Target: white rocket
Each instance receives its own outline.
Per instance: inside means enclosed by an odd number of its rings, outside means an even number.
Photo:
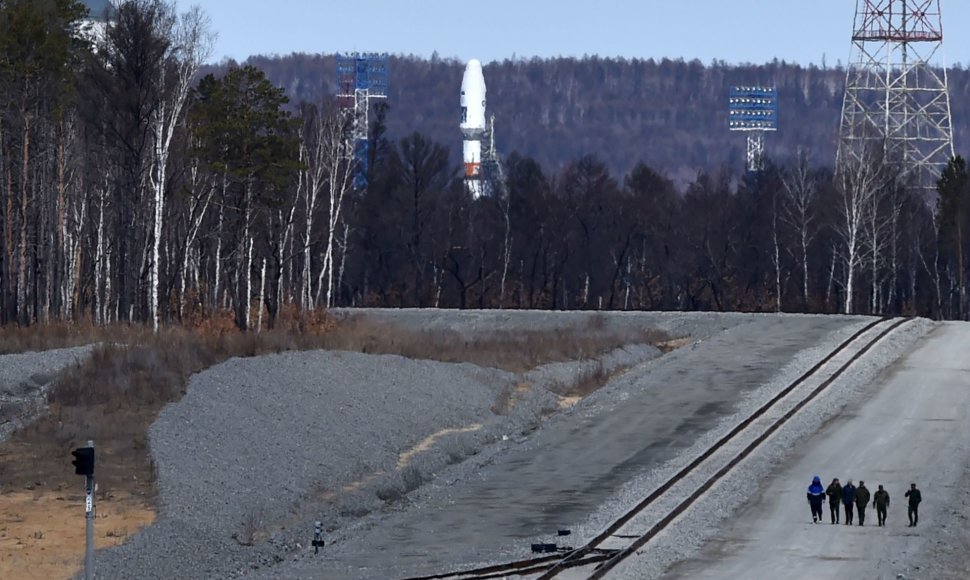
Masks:
[[[468,62],[464,71],[461,87],[461,120],[460,127],[464,138],[463,145],[463,157],[465,172],[465,180],[466,190],[476,199],[482,196],[484,191],[482,180],[481,166],[482,156],[482,143],[486,130],[486,88],[480,61],[475,58]]]

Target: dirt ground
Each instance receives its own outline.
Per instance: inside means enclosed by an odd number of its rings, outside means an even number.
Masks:
[[[22,580],[68,579],[82,569],[85,546],[85,532],[83,478],[79,476],[77,489],[59,491],[39,488],[0,493],[0,578]],[[154,512],[141,501],[126,494],[103,496],[96,494],[95,544],[98,549],[120,544],[142,527],[151,524],[155,518]]]

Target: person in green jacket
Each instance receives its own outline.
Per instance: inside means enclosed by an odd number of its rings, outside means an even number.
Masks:
[[[878,485],[878,489],[873,496],[873,504],[877,510],[878,526],[884,526],[886,520],[888,508],[890,501],[890,497],[887,491],[883,489],[883,485]]]
[[[829,500],[830,514],[832,524],[839,524],[839,504],[842,498],[842,486],[840,483],[838,478],[834,478],[826,490],[826,494]]]
[[[859,526],[864,526],[865,510],[871,498],[869,490],[864,486],[864,481],[860,481],[855,493],[855,502],[858,514]]]

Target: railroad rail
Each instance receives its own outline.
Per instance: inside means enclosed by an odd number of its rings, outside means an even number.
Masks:
[[[405,580],[486,580],[528,575],[538,580],[551,580],[567,569],[588,568],[588,580],[598,580],[658,535],[741,462],[762,445],[767,439],[840,377],[849,367],[890,333],[912,319],[883,317],[867,324],[846,339],[808,370],[745,418],[697,457],[670,477],[646,497],[581,547],[564,553],[472,569],[410,578]],[[694,475],[704,466],[712,463],[714,457],[732,443],[737,444],[745,432],[749,434],[754,424],[774,410],[778,410],[785,401],[791,402],[800,387],[811,379],[818,378],[822,369],[839,356],[849,354],[849,358],[780,416],[767,424],[761,432],[739,451],[728,457],[721,467],[644,531],[623,529],[675,487]],[[618,548],[603,548],[609,540],[625,544]]]

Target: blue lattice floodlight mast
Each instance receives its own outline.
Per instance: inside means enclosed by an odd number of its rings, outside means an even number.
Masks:
[[[777,89],[773,87],[731,87],[729,94],[729,110],[728,123],[730,131],[744,131],[748,133],[747,144],[747,170],[753,172],[757,172],[763,170],[764,152],[764,136],[766,131],[777,131],[778,109]]]
[[[387,69],[388,55],[371,53],[336,54],[337,72],[337,98],[339,106],[351,117],[349,138],[352,142],[353,158],[356,164],[354,186],[359,189],[365,189],[367,185],[369,150],[369,112],[371,99],[386,99],[388,91]]]

